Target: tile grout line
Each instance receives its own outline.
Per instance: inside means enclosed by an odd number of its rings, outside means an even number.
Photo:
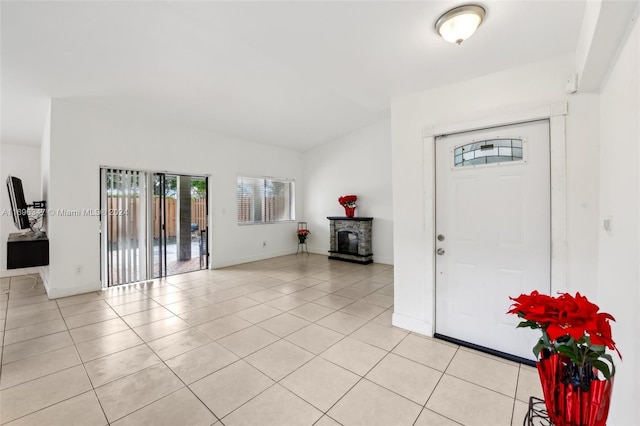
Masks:
[[[167,365],[165,360],[159,357],[157,353],[147,344],[150,342],[145,341],[127,322],[127,325],[131,331],[133,331],[153,353],[157,355],[160,360],[162,364],[164,364],[166,368],[184,384],[184,388],[188,389],[190,393],[199,400],[207,410],[209,410],[216,420],[222,423],[222,419],[217,416],[198,396],[193,391],[185,381],[181,378]],[[140,410],[145,407],[154,403],[166,397],[167,396],[172,394],[182,389],[183,388],[181,388],[177,390],[156,400],[155,400],[144,406],[137,409],[132,412],[127,414],[128,415],[123,416],[123,418],[134,413],[135,412]],[[160,339],[186,330],[193,329],[197,330],[197,326],[202,325],[200,324],[193,325],[189,324],[189,327],[186,329],[178,331],[174,333],[171,333],[165,336],[160,337],[156,339],[151,340],[151,341]],[[218,371],[229,366],[242,360],[244,361],[244,359],[245,358],[241,357],[235,361],[228,365],[217,370],[215,371]],[[200,346],[192,349],[184,353],[175,356],[180,356],[195,350],[205,345]],[[203,379],[215,373],[216,372],[213,372],[197,380],[198,381]],[[237,311],[223,316],[229,316],[241,311]],[[156,301],[158,303],[165,309],[167,309],[167,307],[163,304]],[[236,298],[242,297],[244,296],[239,296],[231,298],[226,300],[232,300]],[[179,318],[180,318],[180,316],[169,310],[172,314]],[[121,378],[117,379],[118,380],[136,373],[136,372],[135,372]],[[212,342],[210,343],[217,343],[216,340],[212,339],[211,338]],[[231,335],[243,330],[239,330],[235,332],[228,335]],[[256,368],[255,367],[246,361],[245,362],[250,365],[252,366],[250,367]],[[262,374],[264,374],[263,372],[257,369],[256,370],[258,371]],[[253,324],[247,328],[258,324]],[[247,356],[251,355],[253,353],[258,352],[256,351],[248,355]],[[118,315],[122,320],[122,318],[118,313]],[[142,371],[143,370],[138,370],[137,372]],[[285,312],[281,312],[279,315]],[[282,341],[282,338],[278,339]],[[161,364],[159,363],[157,364],[153,364],[156,365]],[[151,366],[147,367],[145,368],[150,368]],[[268,388],[266,389],[268,389],[273,386],[273,385]],[[155,322],[153,321],[148,324]],[[230,412],[226,415],[231,414]],[[181,318],[183,321],[185,320]],[[157,321],[161,321],[163,320],[159,320]],[[275,343],[274,341],[272,344]],[[229,349],[224,348],[227,350]],[[180,290],[183,291],[185,290]],[[212,305],[214,304],[209,304]],[[249,309],[251,308],[246,308]],[[226,337],[228,336],[223,336]],[[274,384],[276,383],[275,381]]]
[[[449,366],[460,348],[459,346],[458,346],[452,356],[444,370],[442,371],[440,376],[433,389],[427,398],[423,406],[422,410],[420,414],[422,414],[422,411],[427,410],[432,411],[437,414],[448,419],[458,423],[460,423],[448,417],[441,413],[432,410],[426,407],[429,401],[435,392],[438,386],[444,377]],[[420,416],[414,421],[414,426],[417,421]]]
[[[147,404],[142,407],[140,407],[132,412],[127,414],[121,418],[127,417],[128,416],[152,404],[153,404],[162,399],[185,388],[196,398],[200,401],[203,405],[214,417],[218,421],[220,421],[220,418],[198,397],[184,380],[177,374],[173,370],[168,364],[167,366],[166,360],[160,357],[158,353],[153,350],[154,349],[149,346],[148,342],[143,339],[127,324],[130,328],[130,330],[134,332],[143,342],[158,358],[161,362],[184,386],[184,387],[176,390],[162,397]],[[191,326],[185,330],[194,329],[195,327]],[[160,305],[166,309],[166,307],[162,304]],[[167,337],[168,336],[164,336],[160,338]],[[198,349],[196,347],[192,350]],[[204,346],[203,345],[198,347],[198,348]],[[216,342],[213,339],[212,342]],[[144,368],[150,368],[151,366]],[[154,366],[157,365],[159,364],[154,364]],[[141,369],[137,372],[142,371]],[[176,356],[183,355],[181,354]],[[131,373],[134,374],[136,373]],[[119,420],[121,419],[116,419]]]
[[[62,309],[57,301],[55,301],[61,316],[62,317],[72,342],[73,342],[73,346],[80,361],[85,375],[91,387],[91,391],[97,402],[103,415],[105,420],[107,421],[107,425],[111,425],[109,421],[102,403],[98,397],[97,393],[90,376],[87,371],[86,366],[78,350],[77,345],[75,341],[72,336],[65,317],[62,312]],[[79,395],[76,395],[71,398],[77,397]]]
[[[63,371],[70,370],[81,365],[82,365],[84,371],[91,387],[95,395],[95,390],[94,389],[89,376],[87,373],[81,358],[77,350],[75,343],[71,337],[71,339],[75,352],[77,356],[80,361],[80,364],[78,364],[52,372],[24,382],[15,385],[6,389],[9,389],[37,380],[41,378],[49,376]],[[36,413],[44,410],[48,408],[72,399],[90,391],[85,391],[49,405],[45,406],[33,411],[27,413],[15,419],[11,420],[12,422]],[[65,320],[60,309],[60,307],[56,300],[56,308],[60,313],[66,328],[66,332],[68,333],[68,328]],[[59,348],[52,351],[48,351],[43,353],[44,354],[52,352],[56,350],[63,349],[71,346],[71,345]],[[96,394],[96,400],[97,400],[104,415],[104,411]],[[32,357],[22,358],[25,359],[34,358]],[[51,333],[54,334],[63,333],[59,332],[57,333]],[[39,337],[45,337],[44,335]],[[21,361],[17,360],[13,362]],[[1,364],[0,366],[0,372],[1,370]],[[4,356],[4,349],[3,354]],[[106,420],[106,414],[105,417]]]
[[[170,393],[150,402],[119,418],[112,421],[114,422],[126,417],[156,402],[185,388],[189,390],[204,406],[213,415],[215,419],[219,421],[219,418],[210,409],[205,403],[198,398],[189,387],[166,363],[149,345],[147,341],[138,334],[111,305],[108,306],[115,312],[117,316],[127,327],[127,329],[134,333],[142,342],[141,344],[112,353],[103,356],[87,362],[91,362],[132,348],[144,345],[160,360],[159,362],[105,383],[97,388],[105,386],[118,380],[120,380],[147,369],[161,364],[165,366],[184,386]],[[92,380],[86,369],[85,362],[81,361],[92,387],[92,389],[107,421],[109,425],[112,423],[107,416],[102,403],[97,394],[97,389],[94,385]],[[137,289],[135,290],[145,295],[149,300],[153,300],[152,298],[142,291]],[[181,330],[159,338],[166,337],[184,330]],[[167,309],[164,304],[159,304],[162,308]],[[142,312],[153,309],[154,308],[144,310],[138,312]],[[170,311],[168,311],[177,317],[179,316]],[[77,346],[74,340],[74,344],[77,351]],[[98,340],[101,336],[93,340]],[[190,327],[186,329],[187,330],[194,327]],[[134,286],[137,284],[132,284],[130,285]],[[122,330],[119,332],[126,331],[127,330]],[[110,335],[118,333],[118,332],[110,334]],[[155,322],[153,321],[147,324]]]
[[[512,407],[511,420],[511,425],[512,423],[513,425],[516,406],[518,399],[517,400],[519,381],[520,383],[520,374],[522,370],[521,365],[519,365],[518,368],[518,373],[516,379],[515,393],[514,395]]]
[[[7,306],[4,312],[4,318],[2,318],[3,322],[4,320],[2,332],[2,342],[0,342],[2,350],[0,353],[0,377],[2,377],[3,362],[5,350],[4,342],[4,338],[6,333],[7,319],[9,309],[8,304],[10,297],[11,283],[12,277],[9,277],[8,288],[4,294],[7,294]]]
[[[265,389],[244,403],[237,407],[226,415],[224,416],[226,417],[242,407],[276,385],[279,384],[285,389],[311,406],[319,410],[322,414],[316,422],[320,420],[325,415],[333,419],[328,413],[335,405],[359,383],[364,379],[366,375],[373,369],[398,345],[399,345],[404,338],[399,342],[390,350],[374,365],[366,372],[364,376],[354,372],[325,358],[321,357],[321,354],[325,352],[342,341],[361,328],[372,322],[377,316],[372,319],[366,322],[349,334],[344,336],[339,340],[332,344],[321,352],[319,355],[314,353],[314,357],[304,363],[277,381],[274,380],[274,384]],[[359,378],[344,394],[325,411],[324,411],[294,392],[285,386],[280,384],[280,382],[317,358],[321,358],[326,361],[359,377]],[[285,340],[290,343],[305,351],[310,352],[306,349],[296,344],[285,339],[285,336],[274,342],[247,355],[241,359],[259,372],[272,380],[272,378],[260,370],[248,361],[245,360],[245,358],[267,347],[276,343],[281,340]],[[315,322],[311,322],[311,324],[315,324],[322,327],[323,326],[315,323],[337,312],[342,312],[339,308],[333,312],[327,315],[316,320]],[[375,384],[384,388],[406,399],[408,399],[387,388],[381,385]],[[372,345],[365,342],[361,342],[363,343],[379,349],[382,349]],[[293,334],[297,331],[290,333],[289,335]],[[414,401],[408,400],[412,403]],[[207,376],[211,375],[215,373],[212,373]],[[258,325],[257,323],[252,325]],[[405,337],[409,335],[409,332]]]
[[[361,378],[333,404],[328,408],[324,415],[328,415],[328,412],[335,406],[353,389],[361,382],[365,379],[373,384],[381,387],[386,390],[391,392],[415,404],[416,403],[415,402],[382,385],[372,381],[370,379],[366,379],[366,376],[390,354],[391,354],[393,350],[405,340],[409,333],[408,333],[395,345],[379,360],[362,376],[358,375]],[[417,414],[419,418],[421,412]],[[364,327],[368,322],[362,326]],[[335,362],[334,365],[338,365]],[[330,360],[326,360],[330,362]],[[362,342],[365,343],[367,342]]]
[[[326,307],[333,310],[333,312],[327,314],[319,318],[314,321],[311,321],[309,325],[311,324],[315,324],[319,326],[323,327],[325,327],[320,324],[316,324],[319,321],[337,312],[342,312],[342,309],[355,303],[360,301],[365,297],[378,291],[389,284],[384,284],[386,285],[382,286],[377,289],[372,291],[373,292],[368,293],[360,299],[355,300],[349,304],[341,307],[337,309],[336,308],[332,308]],[[354,333],[358,330],[364,327],[368,324],[369,324],[373,323],[375,319],[389,309],[390,308],[383,308],[383,311],[379,314],[370,319],[367,319],[365,323],[355,329],[349,334],[343,335],[343,337],[339,340],[327,348],[323,350],[323,352],[348,337]],[[140,336],[122,317],[118,312],[113,309],[113,306],[109,305],[109,308],[113,310],[116,314],[118,318],[122,320],[126,325],[129,330],[133,331],[136,335],[140,337]],[[384,355],[373,367],[371,367],[365,375],[370,371],[390,353],[393,349],[393,348],[390,350],[382,349],[386,351],[385,357]],[[285,338],[290,335],[294,333],[299,330],[297,330],[282,337],[278,336],[278,340],[274,341],[269,345],[273,344],[281,340],[286,340]],[[252,323],[249,327],[253,326],[257,326],[259,328],[264,330],[260,325],[259,324],[273,317],[270,317],[256,323]],[[362,281],[367,278],[364,278],[351,284],[345,287],[339,288],[341,289],[336,290],[336,292],[356,284],[357,283]],[[252,352],[244,357],[238,358],[244,360],[247,362],[245,359],[246,358],[252,354],[261,350],[265,348],[264,347]],[[159,358],[161,363],[163,363],[175,376],[175,374],[171,368],[166,365],[165,359]],[[197,324],[193,325],[189,324],[189,326],[186,330],[193,329],[197,329],[197,327],[202,324]],[[149,346],[149,342],[148,342],[143,339],[142,338],[142,341],[152,352],[157,353]],[[248,296],[248,298],[250,293],[246,293],[246,294],[230,298],[225,300],[230,300],[241,297]],[[222,317],[227,316],[233,315],[246,309],[243,309],[241,310],[232,312]],[[307,363],[312,361],[314,359],[320,357],[320,354],[314,354],[314,357],[310,359]],[[109,335],[119,333],[117,332],[102,336],[100,336],[95,339],[93,339],[89,340],[89,341],[98,339]],[[178,377],[179,380],[193,393],[189,387],[183,380]],[[148,298],[157,302],[153,297],[141,291]],[[66,319],[63,315],[63,320],[67,329],[68,332],[69,330],[68,325],[66,321]],[[284,313],[289,313],[290,310],[288,311],[282,311],[276,315],[274,315],[274,317],[280,315]],[[159,337],[158,339],[162,338],[167,337],[176,333],[171,333],[167,335]],[[287,340],[287,342],[291,343],[297,346],[306,351],[306,349],[299,346],[294,343]],[[77,343],[72,339],[75,348],[77,354]],[[264,374],[264,373],[249,363],[251,366],[262,374]],[[266,304],[266,302],[263,302],[255,301],[258,302],[258,306]],[[308,301],[303,305],[300,306],[304,306],[310,304],[308,303],[312,303],[315,301]],[[89,376],[89,380],[93,389],[95,394],[95,388],[92,383],[90,378]],[[288,293],[290,294],[283,293],[283,297],[287,295],[295,294],[296,292],[292,293]],[[167,309],[165,305],[161,303],[158,304],[161,306],[165,309]],[[170,312],[177,317],[183,319],[178,315],[177,315],[171,311],[168,312]],[[282,380],[284,379],[284,377],[278,381],[274,381],[274,384],[278,383]],[[357,383],[356,384],[360,382],[364,376],[361,376]],[[239,330],[235,332],[228,335],[228,336],[236,333],[242,330]],[[407,337],[405,336],[402,340],[397,343],[396,346],[403,340]],[[144,407],[141,407],[134,411],[134,412],[144,408]],[[335,292],[331,292],[333,293],[327,293],[327,295],[335,294]],[[270,388],[274,386],[272,384],[269,388],[265,389],[265,391]],[[81,360],[81,361],[84,367],[85,362]],[[293,373],[293,371],[292,371],[286,376],[285,377],[289,376],[288,375]],[[299,368],[300,368],[304,365],[306,365],[306,363],[298,367]],[[182,330],[175,332],[178,333],[185,330]],[[58,309],[60,309],[60,305],[57,305]],[[216,340],[212,339],[212,342],[216,342]],[[212,412],[212,413],[217,419],[217,416]],[[290,313],[292,315],[298,316],[293,313]],[[299,396],[292,392],[292,393],[298,397],[300,397]],[[161,399],[167,396],[168,395],[166,395],[159,399]],[[307,287],[307,288],[311,288],[315,286],[309,286],[311,287]],[[197,296],[193,296],[192,298],[197,298]],[[315,305],[323,306],[325,305],[322,305],[317,304]],[[178,354],[180,355],[175,355],[177,356],[184,355],[182,354]],[[319,285],[323,283],[322,282],[318,284],[315,285]],[[302,289],[298,291],[304,291],[304,289]],[[98,321],[97,323],[101,322],[105,322],[103,321]],[[307,324],[307,326],[300,328],[302,329],[308,326]],[[157,401],[158,400],[151,402],[150,404]],[[130,374],[128,375],[135,374],[135,372]],[[182,291],[187,291],[185,290],[179,289]],[[345,368],[341,366],[337,367],[343,368]],[[197,348],[192,349],[192,350],[196,350]],[[81,314],[77,314],[80,315],[85,314],[83,313]],[[306,320],[308,319],[304,318],[302,319]],[[191,350],[190,351],[184,352],[187,353],[191,351]],[[203,403],[206,408],[206,404]],[[344,312],[342,313],[349,314],[345,312]],[[364,342],[362,343],[369,344],[365,342]],[[104,355],[107,356],[112,354],[107,354],[109,355]],[[178,391],[177,390],[173,392],[173,393]],[[248,400],[245,404],[249,402]],[[144,406],[147,407],[145,406],[150,405],[148,404]],[[378,306],[376,305],[371,305],[374,306]],[[154,364],[154,365],[158,365],[159,363],[158,364]],[[137,290],[135,291],[139,291],[141,290]],[[136,302],[132,302],[130,303],[134,303]],[[363,317],[359,317],[357,318],[361,318]],[[266,347],[270,345],[264,346]],[[86,369],[85,367],[85,371],[86,373]],[[347,392],[345,394],[349,392],[347,390]],[[196,397],[198,396],[194,394]],[[324,414],[326,415],[326,411]],[[223,338],[226,337],[225,335]],[[372,346],[376,347],[375,345]],[[237,362],[236,360],[234,363]],[[297,371],[297,369],[295,370],[294,371]],[[155,321],[150,322],[151,323]],[[132,413],[127,414],[128,415]],[[249,309],[251,308],[246,308]],[[157,320],[160,321],[162,320]],[[79,328],[81,327],[76,327]],[[125,330],[120,330],[123,331]],[[331,330],[334,331],[336,330]],[[409,335],[408,333],[407,336]],[[87,375],[88,377],[88,372]],[[96,397],[97,399],[97,394]]]
[[[322,317],[321,317],[314,321],[309,321],[311,323],[287,335],[282,337],[278,336],[278,340],[275,341],[246,355],[243,357],[239,357],[239,359],[230,364],[215,371],[220,371],[221,369],[229,366],[236,363],[241,360],[249,365],[261,374],[264,375],[273,381],[274,383],[245,402],[230,412],[223,417],[226,417],[250,402],[268,390],[272,388],[277,384],[280,384],[280,382],[293,373],[320,356],[320,354],[316,354],[307,350],[307,349],[300,346],[293,342],[286,340],[286,337],[313,324],[326,328],[319,324],[316,324],[318,320],[319,321],[337,312],[341,312],[343,308],[357,302],[359,300],[354,300],[353,302],[338,309],[330,308],[328,309],[334,309],[334,311]],[[284,340],[307,352],[313,353],[314,357],[310,359],[289,373],[279,380],[276,381],[268,375],[263,372],[248,361],[247,362],[246,358],[260,351],[265,348],[274,344],[282,340]],[[359,329],[365,326],[374,320],[378,315],[375,316],[375,317],[369,320],[356,329],[351,333],[347,335],[343,335],[343,337],[322,351],[324,352],[337,344],[345,339]],[[272,317],[260,321],[259,323],[251,323],[251,325],[243,329],[229,334],[229,335],[221,337],[221,339],[233,335],[253,326],[256,326],[265,331],[270,332],[259,326],[260,323],[268,320],[269,319],[274,318]],[[317,409],[317,407],[311,403],[287,388],[286,386],[280,385],[289,392],[290,392],[297,397],[309,404],[313,407]],[[340,368],[353,373],[349,370],[330,361],[331,360],[325,360],[339,367]],[[197,380],[198,381],[210,376],[216,372],[213,372]],[[307,321],[309,319],[298,316],[291,312],[290,314]],[[345,394],[347,393],[361,381],[359,379]],[[298,306],[300,307],[305,306],[314,302],[312,301],[308,301],[304,305]],[[289,313],[291,310],[287,311],[283,311],[275,316],[282,315],[282,313]],[[267,302],[259,302],[259,305],[254,305],[256,306],[263,305]],[[227,316],[235,314],[242,311],[238,311],[233,313],[227,315]],[[295,292],[284,295],[291,295],[297,293]],[[327,415],[328,409],[327,412],[323,412],[323,416]],[[231,350],[222,345],[226,350]],[[237,356],[239,355],[231,351],[233,353]],[[381,314],[385,312],[388,308],[381,313]],[[329,408],[331,409],[335,403]],[[221,423],[223,419],[219,419]],[[216,339],[213,341],[217,343]],[[372,369],[376,366],[374,365],[371,369]],[[336,294],[334,293],[327,293],[330,294]],[[380,362],[386,355],[379,361]],[[324,306],[323,304],[318,306]],[[361,376],[361,379],[365,377]],[[341,335],[342,333],[337,332]],[[304,291],[303,289],[299,291]],[[241,295],[237,297],[242,297]],[[246,309],[251,309],[250,307]],[[362,318],[361,316],[357,318]],[[356,282],[363,281],[361,280]],[[364,342],[362,343],[369,344]],[[374,347],[376,346],[371,345]],[[322,418],[322,416],[319,417]],[[352,284],[353,285],[356,283]],[[308,287],[311,288],[313,287]],[[339,291],[341,290],[336,290]],[[293,308],[296,309],[298,308]],[[334,331],[336,330],[331,330]],[[323,410],[318,410],[321,411]]]

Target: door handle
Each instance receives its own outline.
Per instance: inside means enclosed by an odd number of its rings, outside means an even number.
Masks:
[[[438,248],[436,251],[437,254],[439,255],[443,255],[445,254],[445,250],[442,248]]]

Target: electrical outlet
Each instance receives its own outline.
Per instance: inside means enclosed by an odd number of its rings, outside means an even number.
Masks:
[[[266,247],[267,243],[267,242],[265,239],[263,242],[263,247]]]
[[[82,273],[82,267],[81,265],[77,265],[75,268],[75,272],[77,275]]]

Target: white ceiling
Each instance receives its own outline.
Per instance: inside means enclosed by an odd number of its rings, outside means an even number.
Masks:
[[[432,25],[443,12],[461,3],[449,1],[400,2],[348,1],[315,2],[307,1],[209,2],[172,1],[134,2],[55,1],[43,2],[1,2],[1,143],[40,144],[49,98],[75,98],[100,106],[231,135],[252,141],[304,150],[353,131],[389,115],[390,98],[575,51],[585,6],[584,1],[481,1],[487,10],[486,21],[475,35],[460,46],[446,43],[436,35]]]

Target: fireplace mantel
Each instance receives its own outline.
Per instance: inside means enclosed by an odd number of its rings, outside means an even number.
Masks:
[[[330,221],[333,220],[356,221],[371,221],[375,218],[371,217],[360,217],[332,216],[333,217],[327,217]]]
[[[330,220],[330,254],[329,259],[338,260],[362,264],[368,264],[373,262],[372,243],[372,225],[373,217],[349,217],[334,216],[326,218]]]

